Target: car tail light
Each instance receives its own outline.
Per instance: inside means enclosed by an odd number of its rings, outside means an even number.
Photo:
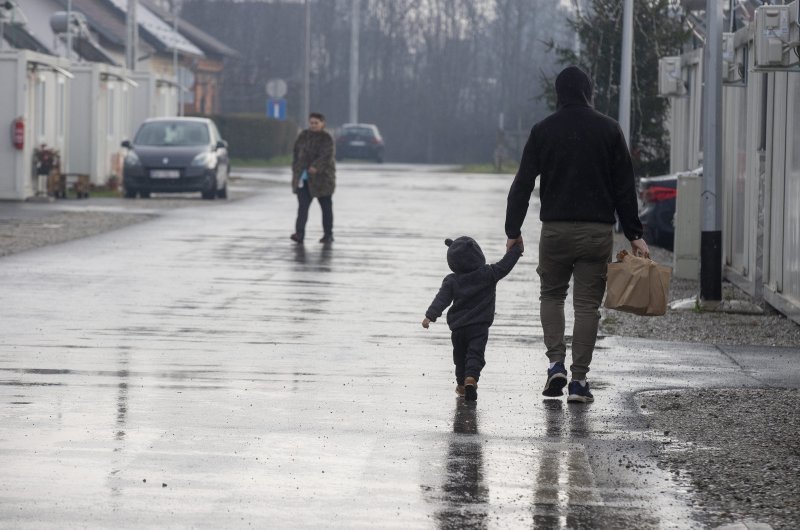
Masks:
[[[659,186],[651,186],[644,191],[644,201],[652,203],[656,203],[676,198],[677,194],[677,190],[674,188]]]
[[[380,139],[375,137],[371,137],[373,138],[370,138],[370,143],[376,145],[378,145],[382,143]]]

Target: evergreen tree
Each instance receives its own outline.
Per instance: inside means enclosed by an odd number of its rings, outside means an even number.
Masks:
[[[631,150],[637,174],[644,176],[662,174],[669,171],[669,141],[667,127],[669,100],[658,96],[658,61],[661,57],[679,54],[689,35],[679,12],[670,0],[636,0],[634,4],[634,34],[631,109]],[[620,81],[623,5],[619,0],[589,0],[588,9],[569,21],[580,40],[580,51],[552,44],[561,65],[578,65],[591,76],[595,84],[594,105],[597,110],[616,119],[618,115]],[[546,96],[551,108],[555,107],[554,77],[542,77]]]

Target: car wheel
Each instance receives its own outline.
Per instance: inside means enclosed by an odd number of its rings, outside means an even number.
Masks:
[[[148,190],[140,190],[139,192],[139,196],[144,199],[149,199],[151,196],[151,192]]]

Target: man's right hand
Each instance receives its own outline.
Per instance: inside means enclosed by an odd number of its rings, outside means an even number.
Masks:
[[[524,248],[523,237],[520,235],[518,238],[514,239],[507,239],[507,251],[510,251],[512,247],[517,243],[520,247],[520,251],[524,253]]]
[[[648,246],[644,239],[638,239],[636,240],[630,241],[633,255],[639,257],[650,258],[650,255]]]

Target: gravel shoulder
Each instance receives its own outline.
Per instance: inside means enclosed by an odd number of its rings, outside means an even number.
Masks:
[[[0,257],[90,236],[118,229],[136,223],[152,219],[156,215],[148,214],[130,214],[114,212],[80,211],[82,212],[55,212],[32,219],[0,219]]]
[[[768,524],[777,529],[800,529],[800,440],[797,435],[800,430],[800,417],[797,413],[798,389],[704,389],[696,390],[647,392],[637,396],[637,402],[646,416],[651,429],[663,434],[662,449],[659,453],[661,465],[670,470],[678,483],[695,492],[695,507],[705,516],[707,524],[712,528],[749,519]]]
[[[711,528],[747,520],[770,524],[773,528],[800,529],[800,437],[800,416],[797,412],[799,389],[681,389],[641,393],[635,398],[651,429],[664,435],[658,455],[659,464],[672,472],[678,483],[693,493],[694,505],[705,517],[704,524]],[[602,309],[601,330],[604,334],[668,341],[706,343],[725,345],[800,347],[800,326],[766,305],[763,316],[693,311],[669,311],[662,317],[645,317]],[[669,300],[692,298],[699,293],[699,281],[672,278]],[[726,281],[723,286],[723,299],[754,302],[748,295]],[[650,247],[654,261],[672,266],[672,252],[656,247]],[[617,250],[630,247],[624,237],[618,236],[614,246]]]
[[[97,198],[91,197],[85,200],[62,200],[46,203],[0,202],[0,257],[87,237],[119,229],[129,225],[154,219],[165,211],[188,207],[208,207],[219,203],[215,201],[202,201],[197,194],[156,194],[150,199]],[[261,179],[232,178],[229,190],[229,200],[241,200],[272,187],[286,185],[277,181]]]

